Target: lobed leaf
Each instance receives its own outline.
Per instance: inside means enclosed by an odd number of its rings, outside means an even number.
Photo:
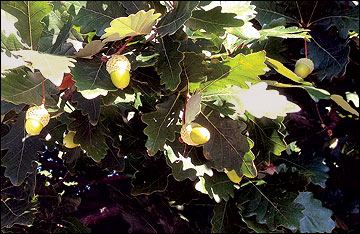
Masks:
[[[199,1],[178,1],[173,11],[169,12],[163,17],[162,18],[157,25],[157,32],[160,37],[162,37],[168,34],[171,35],[175,33],[178,29],[182,27],[187,20],[191,17],[192,13],[192,11],[196,8],[199,3]]]
[[[219,6],[208,11],[202,10],[197,10],[193,11],[191,18],[187,21],[186,26],[193,30],[204,29],[208,33],[213,33],[217,35],[224,35],[225,31],[224,27],[239,27],[244,24],[243,20],[235,19],[236,14],[232,13],[222,13],[221,10],[222,8]]]
[[[155,66],[157,70],[158,74],[160,74],[160,84],[165,84],[165,88],[173,91],[177,88],[181,81],[180,76],[182,70],[180,64],[183,59],[183,54],[179,50],[180,43],[172,40],[170,37],[167,36],[162,38],[158,38],[160,43],[155,44],[155,48],[158,54],[159,52],[159,57],[158,61]]]
[[[6,77],[1,79],[1,99],[15,104],[21,104],[23,103],[31,105],[36,105],[40,106],[42,103],[42,75],[38,72],[34,73],[28,72],[22,69],[16,69],[7,74]],[[50,106],[54,106],[58,103],[52,98],[52,95],[58,94],[59,90],[49,80],[45,80],[45,85],[46,105]]]
[[[335,228],[336,224],[331,217],[333,213],[332,211],[322,206],[321,201],[317,199],[313,198],[312,192],[300,192],[294,202],[298,203],[304,206],[306,208],[301,212],[305,215],[300,221],[300,227],[299,231],[302,233],[323,233],[321,232],[331,233],[334,228]]]
[[[1,1],[1,9],[2,9],[16,17],[18,20],[15,24],[15,26],[18,31],[20,35],[22,40],[34,50],[38,49],[38,44],[45,24],[41,22],[44,17],[52,11],[53,7],[46,1]]]
[[[148,154],[151,156],[155,155],[159,150],[163,150],[167,139],[172,143],[175,139],[175,130],[179,131],[180,126],[175,124],[180,121],[179,114],[183,104],[178,95],[177,98],[174,94],[166,101],[157,105],[156,106],[156,111],[144,114],[142,117],[143,122],[148,125],[144,130],[144,132],[148,137],[146,144],[145,144],[148,150]]]
[[[21,185],[24,181],[27,175],[34,171],[34,161],[38,159],[37,152],[41,150],[42,145],[43,145],[38,136],[32,136],[25,138],[27,134],[24,128],[25,124],[25,114],[24,112],[19,115],[16,123],[11,129],[9,133],[2,138],[1,143],[2,141],[1,148],[3,150],[8,149],[5,155],[2,156],[1,163],[2,166],[6,167],[4,177],[8,177],[13,185],[17,186]]]
[[[115,41],[120,40],[126,37],[131,36],[146,35],[151,33],[152,27],[156,20],[162,14],[153,14],[155,10],[153,9],[146,12],[143,9],[135,14],[132,14],[127,17],[123,17],[117,18],[111,21],[109,27],[105,29],[105,34],[101,36],[101,39],[104,39],[103,42]]]

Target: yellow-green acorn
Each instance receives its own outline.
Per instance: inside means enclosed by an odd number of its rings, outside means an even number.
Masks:
[[[26,119],[25,128],[27,133],[32,136],[40,134],[41,130],[48,124],[50,119],[50,115],[47,110],[46,110],[44,105],[40,105],[42,106],[35,106],[28,109],[26,113]]]
[[[131,66],[129,61],[125,56],[121,55],[112,55],[112,57],[107,61],[106,68],[108,72],[109,73],[113,84],[119,89],[123,89],[127,87],[129,85],[130,81],[130,72]]]
[[[80,144],[75,144],[74,141],[74,137],[76,133],[75,131],[69,131],[65,136],[63,139],[63,143],[65,147],[70,148],[74,148],[78,146],[80,146]]]
[[[197,123],[191,122],[193,123],[187,124],[182,126],[181,131],[181,137],[182,139],[186,144],[196,146],[201,145],[207,143],[210,139],[210,132],[204,127]]]
[[[310,74],[311,74],[314,69],[314,65],[312,61],[312,60],[306,58],[302,58],[298,60],[295,65],[295,71],[293,72],[299,76],[304,79],[305,78]]]

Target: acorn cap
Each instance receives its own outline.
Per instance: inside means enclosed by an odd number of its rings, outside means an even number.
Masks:
[[[190,122],[192,123],[182,125],[181,132],[180,130],[181,137],[184,142],[189,145],[196,146],[200,144],[194,143],[191,139],[190,134],[193,128],[198,127],[203,127],[199,124],[194,122]]]
[[[26,120],[29,119],[34,119],[39,121],[42,125],[44,127],[48,124],[50,119],[50,115],[46,109],[45,109],[44,105],[40,105],[42,106],[34,106],[28,109],[26,113]]]
[[[314,65],[312,61],[312,60],[306,58],[302,58],[298,60],[297,61],[295,65],[295,67],[299,64],[305,64],[308,68],[309,66],[310,72],[311,74],[314,69]]]
[[[131,67],[131,65],[129,61],[125,56],[121,55],[112,55],[112,57],[108,60],[106,65],[106,69],[110,75],[113,71],[115,71],[125,69],[128,71],[130,71]]]

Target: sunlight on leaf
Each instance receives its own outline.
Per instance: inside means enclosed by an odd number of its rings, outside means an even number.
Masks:
[[[46,79],[49,79],[54,85],[59,86],[61,85],[63,79],[64,73],[70,73],[71,71],[69,67],[73,67],[76,65],[72,64],[77,61],[75,59],[47,54],[42,54],[36,51],[28,50],[21,50],[17,51],[14,51],[13,54],[22,56],[23,61],[32,63],[27,65],[31,70],[38,69]]]
[[[106,39],[102,41],[104,42],[115,41],[120,40],[124,38],[129,36],[146,35],[150,33],[152,29],[152,27],[155,22],[157,18],[161,16],[158,12],[157,14],[153,14],[155,10],[152,9],[146,12],[143,9],[135,14],[132,14],[127,17],[120,17],[110,22],[111,26],[105,29],[105,34],[101,36],[101,39]]]

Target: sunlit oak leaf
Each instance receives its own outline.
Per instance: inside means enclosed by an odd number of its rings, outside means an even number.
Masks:
[[[143,9],[135,14],[132,14],[127,17],[120,17],[115,19],[110,22],[110,27],[106,28],[105,31],[106,33],[101,36],[101,39],[105,39],[102,41],[105,43],[111,41],[117,41],[129,36],[146,35],[150,33],[152,29],[153,24],[155,23],[156,19],[160,17],[161,13],[153,14],[155,10],[153,9],[146,12]]]
[[[247,89],[242,89],[236,86],[231,87],[230,92],[233,97],[231,101],[234,104],[238,114],[242,115],[245,110],[252,114],[254,116],[258,118],[267,117],[271,119],[275,119],[279,116],[286,116],[287,113],[297,112],[301,110],[299,106],[287,100],[286,96],[280,95],[277,90],[266,90],[267,86],[266,82],[260,82]]]
[[[7,70],[16,68],[21,66],[25,66],[27,64],[21,59],[13,57],[15,56],[10,56],[10,57],[6,55],[6,54],[2,52],[1,55],[1,73],[3,73]]]
[[[70,73],[71,71],[70,67],[74,67],[73,62],[77,62],[75,59],[69,58],[62,56],[58,56],[47,54],[42,54],[36,51],[30,50],[21,50],[12,52],[13,54],[21,56],[24,61],[29,63],[26,65],[33,71],[37,68],[45,78],[50,80],[54,85],[59,86],[61,85],[64,75],[64,73]]]

